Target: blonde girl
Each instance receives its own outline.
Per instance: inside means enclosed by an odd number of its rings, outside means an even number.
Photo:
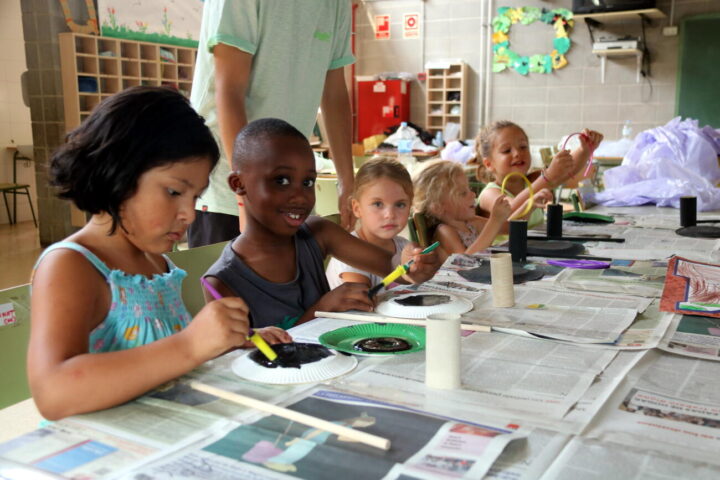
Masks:
[[[479,217],[475,212],[476,201],[474,192],[470,189],[467,176],[459,164],[448,161],[432,161],[416,174],[413,182],[415,191],[414,210],[424,215],[433,234],[433,241],[440,241],[441,259],[453,253],[475,253],[488,248],[504,226],[511,212],[510,204],[505,196],[498,195],[491,206],[489,218]]]
[[[401,261],[401,253],[408,240],[398,234],[406,227],[413,196],[413,187],[412,180],[406,168],[396,160],[380,157],[364,163],[356,174],[355,186],[351,201],[352,210],[359,222],[353,235],[391,253],[393,266],[397,266]],[[376,275],[353,267],[334,258],[329,262],[326,274],[330,288],[334,288],[345,282],[363,283],[369,286],[379,283],[382,279]]]
[[[481,162],[476,175],[480,181],[490,181],[479,196],[478,205],[482,211],[489,212],[497,198],[502,196],[501,187],[505,177],[513,173],[519,173],[527,176],[531,165],[531,160],[528,137],[521,127],[511,121],[497,121],[481,129],[476,138],[477,159]],[[529,192],[523,179],[516,174],[507,180],[505,193],[509,199],[514,218],[527,218],[530,227],[542,223],[544,218],[542,208],[547,202],[553,201],[551,190],[566,182],[580,172],[589,160],[592,152],[604,137],[600,133],[585,129],[580,132],[580,146],[573,151],[563,150],[557,153],[547,168],[529,175],[535,193],[534,204],[538,206],[521,216],[517,214],[524,212],[529,196]]]

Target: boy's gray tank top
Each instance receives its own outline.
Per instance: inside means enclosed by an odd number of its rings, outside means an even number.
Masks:
[[[205,274],[219,279],[238,296],[244,299],[250,310],[252,328],[275,326],[289,329],[318,299],[329,291],[328,285],[323,266],[324,255],[307,225],[303,223],[294,237],[296,253],[296,278],[289,283],[275,283],[262,278],[249,267],[244,262],[232,249],[232,241],[227,244],[221,255]]]

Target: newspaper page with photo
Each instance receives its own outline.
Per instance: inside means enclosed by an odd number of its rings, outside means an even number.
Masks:
[[[660,310],[690,315],[698,315],[720,317],[720,265],[699,262],[676,256],[668,263],[666,278],[660,306]]]
[[[543,480],[573,480],[578,479],[591,480],[621,479],[626,480],[691,478],[695,480],[715,480],[720,477],[720,466],[713,463],[692,460],[677,452],[649,449],[643,448],[643,442],[640,438],[636,445],[624,445],[579,437],[574,437],[564,449],[560,455],[540,479]]]
[[[600,292],[656,298],[660,296],[663,289],[667,267],[667,261],[663,260],[613,260],[609,269],[566,269],[554,279],[555,285],[569,289],[587,291]]]
[[[646,446],[670,452],[681,449],[683,454],[700,461],[716,459],[720,446],[720,363],[674,355],[658,351],[649,351],[645,356],[628,374],[621,387],[616,390],[591,425],[586,434],[603,440],[631,444],[636,443],[638,438],[642,438]]]
[[[319,389],[311,395],[289,406],[294,410],[389,439],[392,443],[391,449],[386,451],[360,444],[350,439],[274,416],[268,416],[250,424],[244,424],[196,448],[190,449],[177,456],[136,470],[132,477],[147,480],[178,479],[253,478],[257,479],[310,478],[319,480],[344,478],[353,479],[408,478],[434,478],[473,479],[482,478],[509,442],[527,437],[529,431],[518,425],[499,427],[432,415],[426,412],[326,389]]]
[[[588,349],[581,346],[499,333],[474,333],[462,340],[461,373],[463,389],[442,391],[425,387],[425,362],[423,352],[393,357],[337,380],[335,385],[344,390],[369,394],[376,398],[427,409],[434,413],[455,412],[455,416],[476,415],[478,410],[502,416],[524,414],[542,415],[559,421],[587,390],[597,376],[617,354],[614,350]]]
[[[22,464],[0,457],[0,477],[4,480],[25,480],[29,479],[36,480],[64,480],[62,476],[38,469],[25,464]]]
[[[681,355],[715,361],[720,361],[720,318],[692,315],[675,315],[673,320],[659,346],[662,350]]]
[[[237,355],[231,353],[206,364],[179,380],[170,382],[134,401],[106,410],[70,417],[0,445],[0,456],[10,460],[33,465],[44,470],[77,478],[104,478],[110,472],[116,472],[123,468],[133,468],[202,440],[215,433],[238,425],[229,418],[243,416],[249,409],[192,389],[184,383],[195,378],[214,386],[274,403],[280,402],[310,388],[306,385],[298,386],[271,386],[243,381],[230,371],[230,364]]]
[[[146,463],[161,454],[166,454],[174,448],[160,448],[141,441],[130,440],[81,425],[66,419],[28,433],[0,445],[0,458],[23,464],[12,467],[22,472],[22,465],[68,478],[97,479]],[[0,478],[7,478],[7,473],[0,467]],[[27,472],[26,478],[35,478],[34,472]]]
[[[634,229],[630,228],[623,233],[624,243],[589,242],[585,244],[591,255],[616,259],[651,260],[663,260],[674,254],[698,261],[711,261],[715,259],[720,259],[720,240],[687,237],[678,235],[671,231],[659,230]]]

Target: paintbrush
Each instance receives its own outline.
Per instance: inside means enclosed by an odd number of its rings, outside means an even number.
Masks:
[[[371,288],[368,292],[368,296],[371,298],[377,294],[382,288],[388,286],[398,278],[404,274],[407,273],[410,267],[415,261],[411,259],[408,263],[399,265],[379,283]],[[439,246],[441,242],[437,241],[424,249],[420,254],[426,254],[431,252]]]
[[[250,328],[247,337],[271,362],[276,360],[278,356],[277,354],[261,335]],[[202,284],[215,299],[221,299],[222,295],[202,276],[200,280]]]

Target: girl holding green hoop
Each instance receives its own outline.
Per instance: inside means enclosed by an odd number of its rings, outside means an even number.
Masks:
[[[528,174],[531,164],[531,160],[528,137],[522,128],[510,121],[497,121],[480,130],[476,139],[477,156],[479,164],[476,175],[480,180],[489,182],[479,196],[478,205],[484,212],[490,212],[497,198],[504,195],[508,197],[512,211],[511,219],[527,219],[530,228],[544,221],[543,206],[553,200],[551,190],[565,183],[571,178],[582,172],[591,157],[592,152],[603,139],[603,135],[595,131],[584,129],[579,133],[580,145],[571,152],[564,149],[556,154],[547,168]]]

